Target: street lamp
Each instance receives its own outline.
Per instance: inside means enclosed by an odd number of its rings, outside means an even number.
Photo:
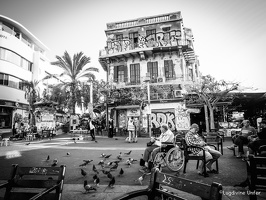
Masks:
[[[150,101],[150,73],[148,73],[150,72],[146,73],[146,76],[144,82],[147,83],[147,87],[148,103],[148,110],[147,114],[148,126],[148,133],[150,138],[151,136],[151,116]]]

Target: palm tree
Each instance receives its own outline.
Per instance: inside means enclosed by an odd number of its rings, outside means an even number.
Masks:
[[[61,79],[64,78],[64,80],[60,83],[56,85],[60,87],[60,88],[68,94],[67,97],[67,105],[72,111],[73,114],[75,114],[75,107],[76,103],[81,101],[81,97],[80,92],[83,84],[82,83],[84,82],[91,81],[95,80],[95,76],[92,72],[99,72],[98,68],[92,67],[85,67],[89,62],[90,64],[90,57],[85,56],[82,51],[76,54],[74,54],[73,59],[72,59],[67,51],[65,51],[63,56],[62,57],[58,56],[56,56],[57,61],[51,62],[51,64],[57,66],[63,70],[63,72],[62,73],[58,75],[54,74],[52,75],[48,75],[45,79],[56,77]]]
[[[24,82],[25,92],[25,97],[27,100],[29,104],[30,122],[31,125],[35,125],[35,118],[34,114],[35,112],[35,108],[34,103],[36,103],[40,98],[40,90],[38,86],[38,85],[40,81],[35,80],[33,81],[26,81]]]

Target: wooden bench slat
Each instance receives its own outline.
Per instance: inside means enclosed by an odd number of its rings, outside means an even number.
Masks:
[[[58,176],[60,172],[61,168],[59,167],[19,167],[16,173],[16,174],[21,175],[56,175]]]
[[[168,186],[176,189],[181,190],[185,192],[191,193],[195,195],[200,196],[207,199],[210,197],[210,186],[206,184],[200,183],[195,182],[184,178],[175,177],[175,176],[158,172],[156,176],[156,182],[160,184]]]
[[[26,188],[24,187],[31,188],[47,188],[51,187],[55,185],[57,185],[57,180],[44,180],[46,181],[42,180],[16,180],[14,184],[14,187],[22,187]]]

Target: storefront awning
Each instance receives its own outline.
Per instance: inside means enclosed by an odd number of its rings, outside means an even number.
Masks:
[[[129,109],[136,108],[140,108],[140,106],[138,105],[127,105],[123,106],[118,106],[113,109],[118,109],[116,110],[121,109]]]

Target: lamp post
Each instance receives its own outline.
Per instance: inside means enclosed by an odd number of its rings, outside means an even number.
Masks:
[[[150,73],[147,73],[144,81],[145,82],[147,83],[147,88],[148,102],[148,106],[147,119],[148,123],[147,126],[148,124],[147,130],[150,138],[151,136],[151,116],[150,101]]]

